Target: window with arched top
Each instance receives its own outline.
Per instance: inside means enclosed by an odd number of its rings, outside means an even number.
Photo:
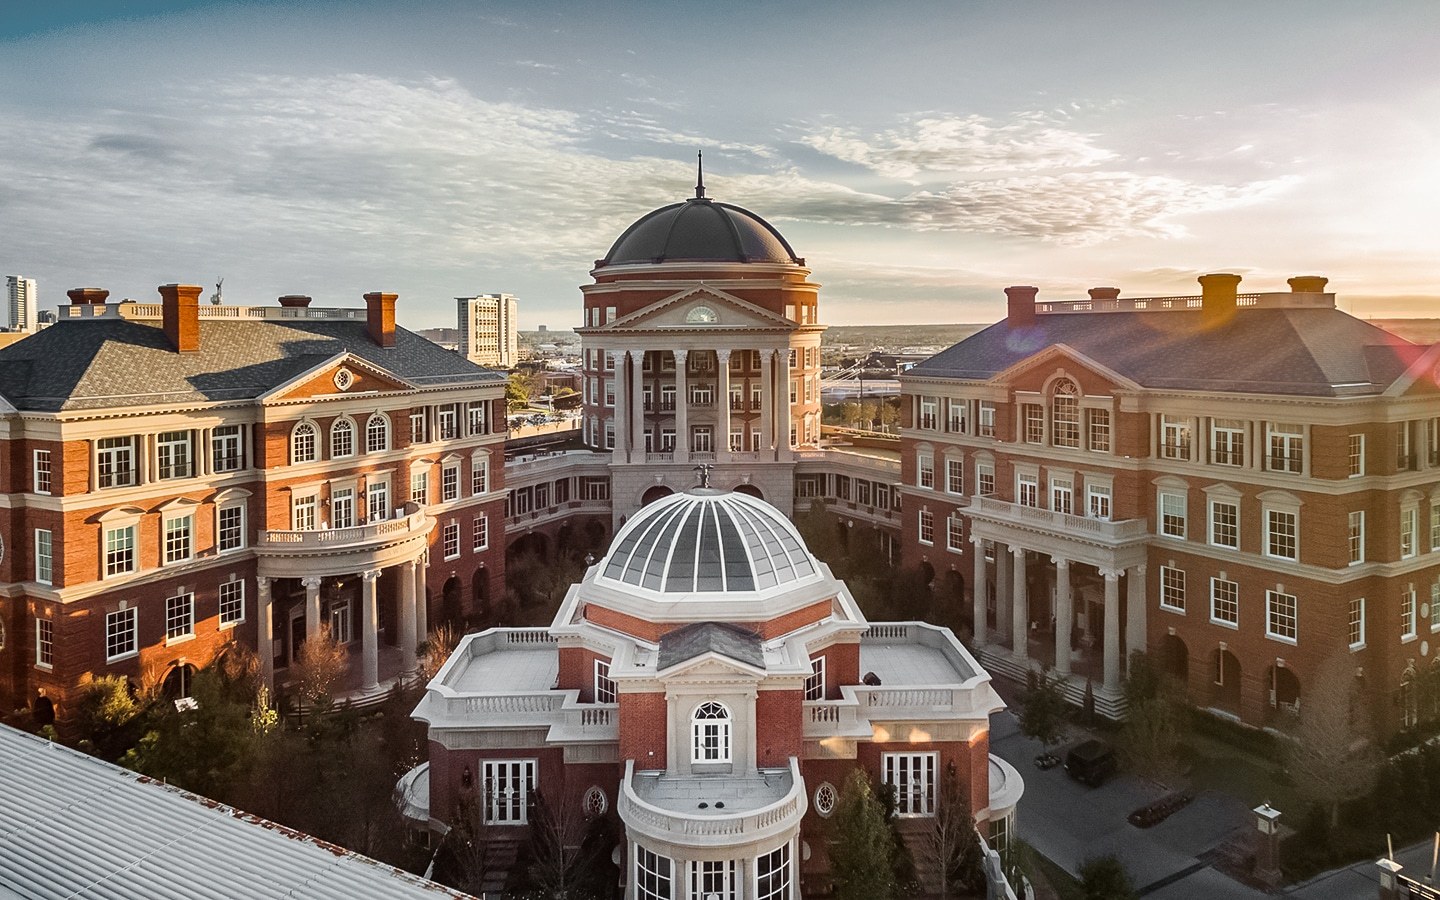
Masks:
[[[294,427],[291,436],[291,460],[292,464],[312,462],[317,459],[317,430],[313,423],[307,422],[301,422]]]
[[[1051,432],[1054,447],[1080,448],[1080,420],[1079,389],[1074,381],[1067,379],[1061,379],[1053,387],[1051,403]]]
[[[727,763],[731,761],[731,719],[729,710],[725,705],[712,701],[698,705],[692,716],[692,761],[696,763]]]
[[[348,417],[340,417],[335,420],[331,427],[330,440],[330,455],[332,459],[349,457],[355,454],[355,425]]]
[[[388,451],[390,442],[390,423],[388,418],[384,413],[376,412],[370,416],[366,424],[366,452],[371,453]]]

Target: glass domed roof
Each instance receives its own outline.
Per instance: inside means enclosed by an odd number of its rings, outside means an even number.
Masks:
[[[638,511],[617,535],[614,545],[602,562],[598,578],[665,594],[759,592],[812,580],[820,576],[819,567],[792,524],[775,507],[747,495],[698,487],[687,493],[670,495]]]

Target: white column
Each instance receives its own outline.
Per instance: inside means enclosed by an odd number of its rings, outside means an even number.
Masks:
[[[212,429],[206,428],[199,431],[196,437],[193,451],[192,470],[197,477],[210,475],[212,463],[210,457]]]
[[[673,458],[677,462],[688,462],[690,448],[688,418],[688,391],[687,370],[688,350],[677,349],[673,351],[675,363],[676,406],[674,419],[675,423],[676,439]]]
[[[973,562],[972,589],[973,641],[977,649],[987,641],[987,568],[984,552],[983,539],[971,536]]]
[[[729,362],[731,354],[730,349],[717,350],[717,389],[719,406],[717,419],[718,442],[715,448],[717,462],[728,462],[730,458],[729,440],[731,429],[730,382]]]
[[[768,454],[774,444],[773,435],[773,410],[774,404],[773,373],[775,350],[763,348],[760,352],[761,358],[761,377],[760,442],[761,452]]]
[[[362,648],[362,690],[370,690],[378,687],[378,611],[377,582],[382,570],[375,569],[362,572],[361,626]]]
[[[1119,570],[1101,569],[1104,580],[1104,629],[1103,686],[1107,691],[1116,692],[1120,689],[1121,662],[1120,657]]]
[[[415,564],[413,560],[400,564],[398,573],[400,584],[400,611],[398,627],[398,638],[402,655],[402,671],[409,672],[416,670],[417,656],[417,633]]]
[[[1069,675],[1071,671],[1071,654],[1073,611],[1069,565],[1069,560],[1057,557],[1051,557],[1057,571],[1056,590],[1055,656],[1055,667],[1061,675]]]
[[[1129,663],[1134,653],[1144,651],[1147,645],[1146,564],[1141,564],[1126,570],[1127,586],[1126,666],[1128,672]]]
[[[645,418],[643,406],[643,368],[644,350],[630,350],[629,355],[631,364],[630,401],[628,409],[630,426],[630,443],[632,454],[638,451],[643,453],[644,444]]]
[[[1009,546],[997,541],[994,545],[996,591],[996,626],[997,634],[1002,636],[1008,633],[1010,625],[1012,591],[1010,582],[1014,567],[1008,563],[1006,557],[1009,552]]]
[[[1013,561],[1012,587],[1013,591],[1012,618],[1012,652],[1017,658],[1024,659],[1028,657],[1028,588],[1026,574],[1026,549],[1014,546],[1011,550]]]
[[[264,684],[273,689],[274,679],[273,605],[271,594],[271,579],[260,575],[257,579],[256,613],[257,619],[257,652]]]
[[[416,598],[416,622],[417,642],[422,642],[428,640],[429,633],[428,624],[428,604],[425,591],[427,568],[426,559],[423,553],[414,563],[413,579]],[[482,565],[480,571],[489,574]]]
[[[789,395],[791,380],[791,370],[789,360],[790,349],[781,349],[778,353],[777,413],[776,417],[778,458],[787,459],[793,456],[790,440],[790,430],[792,411]]]
[[[615,439],[615,453],[619,455],[628,454],[630,432],[628,426],[629,419],[627,397],[629,388],[625,373],[626,354],[622,351],[607,351],[615,362],[612,377],[614,383],[615,399],[612,416]],[[597,403],[603,410],[603,384],[604,372],[602,367],[602,397],[597,399]]]
[[[305,608],[306,634],[307,640],[315,638],[319,634],[321,609],[320,600],[320,590],[322,579],[318,577],[307,577],[300,580],[306,591],[306,604]]]

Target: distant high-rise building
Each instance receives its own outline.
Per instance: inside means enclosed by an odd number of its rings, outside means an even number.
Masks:
[[[35,280],[17,275],[11,275],[6,278],[7,283],[6,306],[0,313],[0,326],[16,331],[35,332],[37,325],[37,314],[38,294]]]
[[[517,325],[518,301],[512,294],[483,294],[472,297],[457,298],[458,329],[460,333],[459,352],[472,362],[487,366],[511,367],[517,363],[519,354]]]

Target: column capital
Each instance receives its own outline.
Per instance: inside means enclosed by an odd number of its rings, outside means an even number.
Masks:
[[[1064,570],[1068,570],[1070,562],[1067,558],[1052,556],[1050,561],[1059,569]]]
[[[978,548],[982,547],[986,539],[972,534],[967,541]]]
[[[380,578],[382,569],[371,569],[361,572],[362,580],[367,583],[372,583],[376,581]]]
[[[631,360],[637,363],[643,363],[643,358],[646,351],[642,349],[629,349],[631,350],[625,351],[629,356]]]
[[[400,565],[408,572],[413,574],[416,571],[420,564],[418,556],[417,558],[404,561]]]
[[[309,590],[318,590],[321,586],[323,580],[319,577],[310,576],[302,578],[301,581],[302,586]]]
[[[270,577],[261,575],[256,577],[257,589],[261,596],[265,596],[270,593],[272,579]]]
[[[1113,581],[1117,581],[1122,574],[1122,570],[1106,568],[1099,568],[1099,572],[1107,582]]]
[[[731,356],[733,350],[727,349],[716,350],[716,352],[718,361],[722,363],[727,363]]]
[[[1025,553],[1027,552],[1025,548],[1016,546],[1009,547],[1009,552],[1018,559],[1023,558]]]
[[[1146,576],[1147,568],[1147,564],[1143,563],[1130,567],[1130,571],[1136,575],[1142,577]]]
[[[681,362],[687,359],[688,355],[688,349],[672,349],[672,353],[678,366]]]
[[[602,351],[615,361],[617,365],[626,357],[628,351],[620,349],[610,349]]]

